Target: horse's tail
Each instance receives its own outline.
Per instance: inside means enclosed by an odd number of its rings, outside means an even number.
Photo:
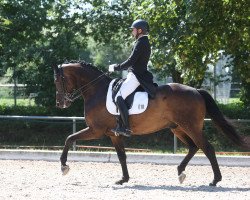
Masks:
[[[240,136],[237,132],[234,127],[224,116],[220,110],[216,103],[212,97],[207,91],[200,89],[198,89],[198,92],[201,94],[205,101],[206,109],[207,113],[211,118],[215,125],[220,128],[225,135],[228,136],[231,141],[243,148],[246,149],[250,150],[250,138],[248,137]]]

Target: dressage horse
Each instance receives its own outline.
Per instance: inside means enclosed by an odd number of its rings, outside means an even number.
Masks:
[[[177,168],[179,180],[182,184],[186,176],[184,172],[188,163],[200,148],[210,161],[214,174],[213,181],[209,184],[214,187],[222,178],[213,147],[205,137],[202,131],[206,112],[210,116],[213,121],[233,142],[242,147],[248,149],[250,148],[249,139],[238,134],[234,128],[225,118],[209,93],[201,89],[197,89],[184,85],[175,83],[159,86],[156,90],[156,95],[154,99],[149,99],[146,111],[140,114],[132,115],[128,118],[131,126],[132,135],[143,135],[155,132],[168,127],[181,141],[187,145],[189,152]],[[67,164],[66,166],[68,152],[70,147],[75,140],[89,140],[102,138],[105,135],[111,138],[111,140],[116,150],[122,169],[123,177],[115,184],[121,184],[128,182],[129,178],[123,141],[123,136],[117,136],[110,130],[116,126],[116,117],[108,112],[106,105],[106,97],[111,78],[91,64],[84,62],[69,63],[54,67],[54,80],[56,87],[56,106],[60,108],[68,108],[74,100],[82,96],[84,100],[84,114],[87,126],[86,128],[68,136],[60,159],[62,172],[65,174],[70,170]]]

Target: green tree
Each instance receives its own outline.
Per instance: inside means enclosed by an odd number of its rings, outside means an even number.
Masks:
[[[234,59],[233,62],[234,67],[234,71],[240,79],[242,87],[241,90],[241,99],[246,105],[250,106],[250,23],[249,19],[250,13],[250,2],[242,0],[240,1],[230,0],[232,1],[223,1],[225,17],[224,18],[224,24],[223,45],[225,50],[225,54],[232,55]]]
[[[69,0],[61,1],[50,0],[46,1],[24,1],[12,0],[10,1],[5,1],[1,4],[1,17],[10,21],[8,28],[4,29],[0,34],[0,40],[2,45],[1,52],[1,64],[3,68],[13,68],[15,72],[14,76],[18,76],[20,82],[25,83],[28,85],[27,91],[40,92],[35,102],[48,106],[54,106],[54,98],[55,92],[53,80],[53,72],[52,67],[63,62],[68,59],[79,59],[82,52],[86,47],[87,43],[85,41],[87,26],[87,18],[84,4],[81,4],[82,10],[80,13],[71,11],[77,6],[79,9],[79,5]]]
[[[129,32],[129,24],[131,24],[133,20],[131,15],[130,6],[131,0],[118,0],[114,2],[116,3],[110,4],[108,1],[96,0],[91,1],[92,8],[90,12],[90,33],[95,41],[101,44],[108,44],[112,41],[117,44],[121,44],[125,45],[131,42],[129,39],[130,30]]]
[[[13,71],[13,79],[15,84],[20,75],[24,69],[21,67],[25,66],[30,57],[27,57],[27,51],[36,43],[36,39],[41,37],[42,28],[43,28],[47,20],[46,19],[47,10],[50,6],[51,1],[47,1],[42,4],[40,1],[19,1],[15,0],[11,1],[3,1],[0,5],[1,14],[1,18],[9,22],[2,30],[0,34],[1,47],[0,51],[1,67],[4,73],[10,67]],[[14,90],[14,95],[15,97],[16,90]]]
[[[249,93],[249,21],[249,2],[245,1],[231,1],[221,0],[217,1],[201,0],[176,0],[172,1],[164,0],[140,0],[136,1],[128,0],[117,0],[114,4],[110,4],[106,1],[91,0],[93,8],[90,13],[91,19],[90,26],[91,34],[95,40],[100,44],[115,43],[122,44],[123,47],[131,41],[126,39],[130,33],[127,28],[134,19],[143,18],[149,21],[151,27],[150,38],[154,50],[152,55],[153,69],[151,69],[163,77],[171,75],[175,81],[196,87],[200,87],[204,79],[208,64],[214,64],[221,58],[219,54],[223,49],[224,54],[234,56],[234,71],[238,73],[243,86],[242,95],[244,102],[248,105]]]
[[[125,58],[132,41],[128,35],[132,32],[127,28],[135,19],[143,18],[149,21],[151,27],[150,38],[153,49],[152,61],[154,71],[164,77],[171,75],[175,81],[198,87],[202,84],[208,64],[215,64],[219,58],[218,52],[222,50],[227,55],[231,55],[234,59],[234,71],[240,79],[242,84],[242,99],[249,106],[250,93],[249,46],[249,15],[250,1],[222,0],[217,1],[203,0],[140,0],[136,1],[130,0],[118,0],[110,5],[110,1],[92,0],[85,1],[81,0],[51,0],[33,1],[7,0],[0,2],[0,66],[3,72],[8,68],[13,68],[20,81],[28,84],[28,91],[39,91],[37,102],[46,105],[54,105],[54,88],[51,67],[67,60],[93,57],[96,64],[106,66],[109,61],[118,62]],[[87,47],[92,38],[96,45]]]
[[[234,68],[241,78],[243,88],[244,86],[242,99],[249,105],[249,79],[250,75],[249,64],[249,47],[250,43],[249,38],[249,20],[250,12],[249,7],[250,2],[248,1],[221,0],[217,1],[201,0],[176,0],[172,1],[162,0],[147,0],[143,1],[134,1],[131,8],[134,18],[143,18],[148,20],[151,26],[151,32],[150,36],[153,43],[154,52],[152,60],[156,71],[164,76],[171,74],[175,81],[184,83],[192,86],[199,87],[203,81],[208,64],[214,64],[219,60],[218,51],[223,50],[226,55],[230,55],[234,57]]]
[[[91,52],[91,56],[97,66],[101,66],[104,70],[107,69],[107,65],[111,63],[119,63],[125,60],[129,55],[131,51],[133,40],[129,27],[133,20],[130,9],[131,0],[118,0],[111,3],[107,1],[103,1],[93,0],[91,2],[92,8],[89,14],[89,35],[91,36],[90,40],[92,41],[89,46]],[[112,75],[116,76],[115,74]]]

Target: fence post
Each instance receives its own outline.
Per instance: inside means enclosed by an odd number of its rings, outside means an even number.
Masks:
[[[73,128],[72,132],[73,130],[73,135],[76,131],[76,120],[77,119],[73,118]],[[77,141],[73,142],[73,151],[76,151],[76,142]]]
[[[177,151],[177,138],[174,134],[174,149],[173,153],[175,154]]]

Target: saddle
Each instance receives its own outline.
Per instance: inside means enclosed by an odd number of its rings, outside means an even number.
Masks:
[[[126,96],[125,102],[127,106],[128,109],[131,109],[132,108],[133,100],[134,102],[135,93],[138,92],[145,92],[145,90],[140,86],[138,86],[135,90],[135,91],[131,93],[127,98]],[[123,82],[126,80],[124,79],[115,79],[115,80],[112,87],[112,99],[115,104],[115,98],[121,87]]]
[[[125,102],[128,108],[129,115],[135,114],[139,114],[145,111],[148,105],[148,102],[149,96],[147,92],[146,93],[140,85],[138,88],[125,99]],[[106,99],[106,105],[107,109],[111,114],[116,115],[120,115],[119,111],[116,106],[115,101],[115,97],[119,90],[124,80],[125,79],[116,79],[112,80],[109,86]]]

